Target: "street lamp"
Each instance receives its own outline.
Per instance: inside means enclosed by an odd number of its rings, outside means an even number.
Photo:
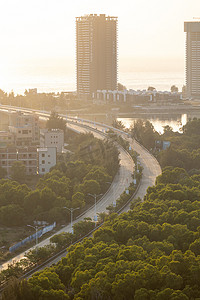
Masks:
[[[36,225],[37,226],[27,225],[29,227],[33,227],[31,228],[35,229],[36,233],[36,254],[37,252],[38,237],[38,233],[37,235],[38,232],[38,229],[45,227],[43,226],[39,227]]]
[[[80,209],[80,207],[74,208],[62,207],[65,208],[71,212],[71,232],[73,235],[73,228],[72,224],[73,220],[73,212],[76,210]]]
[[[102,194],[97,194],[99,195],[95,194],[92,194],[88,193],[88,195],[92,196],[95,200],[95,212],[94,216],[95,226],[96,226],[97,217],[96,212],[96,201],[97,197],[104,195]]]

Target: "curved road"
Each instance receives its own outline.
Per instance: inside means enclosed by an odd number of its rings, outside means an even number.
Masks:
[[[108,193],[105,194],[97,204],[97,213],[100,212],[106,211],[106,207],[111,204],[114,200],[118,198],[123,191],[127,188],[132,180],[132,175],[134,166],[132,160],[128,154],[124,150],[120,149],[120,167],[119,172],[114,179]],[[129,140],[132,148],[133,149],[140,154],[138,159],[140,163],[143,168],[143,174],[139,188],[136,197],[143,199],[144,196],[148,187],[154,185],[157,176],[161,174],[161,170],[160,166],[155,158],[142,146],[134,140],[128,138],[126,134],[122,132],[116,131],[120,134],[125,138]],[[106,132],[106,125],[102,124],[95,124],[90,122],[89,127],[90,125],[91,129],[82,127],[80,123],[76,123],[70,124],[68,122],[68,127],[81,132],[85,132],[92,131],[95,136],[102,139],[102,131]],[[9,261],[0,266],[0,270],[6,268],[10,264],[19,260],[24,257],[25,253],[24,252]],[[86,217],[91,217],[93,220],[94,214],[94,207],[73,222],[74,223],[84,219]],[[50,238],[48,238],[38,244],[39,248],[50,243]],[[68,225],[55,234],[63,232],[70,232],[70,225]],[[128,212],[129,208],[129,205],[123,210]],[[99,133],[97,132],[93,132],[94,128],[98,129]],[[82,124],[85,122],[88,127],[88,122],[82,120]]]
[[[126,151],[124,151],[120,146],[120,156],[119,154],[120,162],[120,166],[119,170],[112,183],[107,193],[97,202],[96,209],[96,213],[104,212],[109,205],[113,203],[114,199],[118,198],[122,193],[130,184],[132,181],[132,177],[134,166],[133,160],[129,156]],[[7,265],[18,261],[23,258],[26,252],[30,250],[35,248],[35,245],[33,247],[16,256],[10,260],[1,265],[0,266],[0,270],[5,269],[9,266]],[[92,220],[94,217],[94,207],[93,207],[76,219],[73,224],[82,220],[85,218],[90,217]],[[93,129],[87,129],[83,127],[79,124],[69,124],[69,128],[75,129],[81,132],[87,132]],[[69,224],[54,234],[58,234],[62,232],[70,232],[71,225]],[[42,247],[50,243],[50,237],[38,243],[38,247]],[[101,132],[93,132],[97,138],[104,138]]]

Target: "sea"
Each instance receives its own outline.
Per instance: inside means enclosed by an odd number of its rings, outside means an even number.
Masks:
[[[25,89],[37,88],[39,92],[44,92],[48,93],[53,92],[72,91],[76,91],[76,75],[74,72],[70,73],[66,70],[66,74],[61,73],[61,74],[51,72],[45,75],[34,75],[27,72],[21,72],[17,73],[15,72],[9,74],[9,76],[0,78],[0,88],[6,92],[14,91],[15,94],[24,94]],[[172,85],[176,85],[179,89],[181,91],[185,81],[184,76],[184,72],[119,72],[118,78],[118,82],[119,82],[126,86],[127,89],[141,90],[146,89],[150,86],[155,87],[159,91],[169,91]]]
[[[51,93],[49,92],[59,93],[63,91],[76,91],[76,73],[71,73],[66,70],[66,74],[61,74],[50,72],[46,75],[37,76],[26,72],[20,72],[17,76],[14,72],[8,77],[3,80],[0,79],[0,88],[6,92],[14,91],[15,95],[20,94],[24,94],[25,89],[37,88],[38,92]],[[159,91],[170,91],[171,86],[176,85],[180,92],[185,83],[184,72],[119,72],[117,81],[124,85],[127,89],[140,90],[146,89],[150,86],[155,87]],[[171,126],[173,130],[181,132],[181,128],[185,125],[190,116],[189,114],[182,113],[184,114],[160,116],[147,115],[142,118],[149,120],[154,126],[157,131],[161,133],[163,132],[163,127],[167,125]],[[127,128],[131,126],[138,117],[134,116],[128,117],[119,115],[118,120],[122,121]],[[97,118],[93,116],[93,118]]]

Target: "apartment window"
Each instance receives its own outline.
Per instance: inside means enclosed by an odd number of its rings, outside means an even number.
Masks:
[[[19,130],[18,133],[21,133],[21,130]]]
[[[29,158],[33,157],[32,156],[32,154],[29,154]]]
[[[42,157],[45,157],[45,154],[43,152]]]
[[[45,172],[45,168],[42,168],[42,172]]]
[[[50,157],[50,155],[47,156]]]
[[[42,164],[45,164],[45,160],[42,160]]]

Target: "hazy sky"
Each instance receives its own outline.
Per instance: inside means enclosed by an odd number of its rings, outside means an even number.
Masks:
[[[26,69],[27,72],[36,74],[52,72],[56,74],[63,74],[66,72],[75,72],[75,17],[92,13],[103,13],[114,16],[118,16],[119,66],[119,72],[132,71],[184,71],[185,42],[185,35],[183,31],[183,22],[186,20],[191,20],[195,17],[200,17],[200,0],[126,0],[122,1],[104,0],[99,1],[91,0],[17,0],[0,0],[0,9],[1,13],[0,22],[0,80],[12,73],[20,72],[19,69]]]

